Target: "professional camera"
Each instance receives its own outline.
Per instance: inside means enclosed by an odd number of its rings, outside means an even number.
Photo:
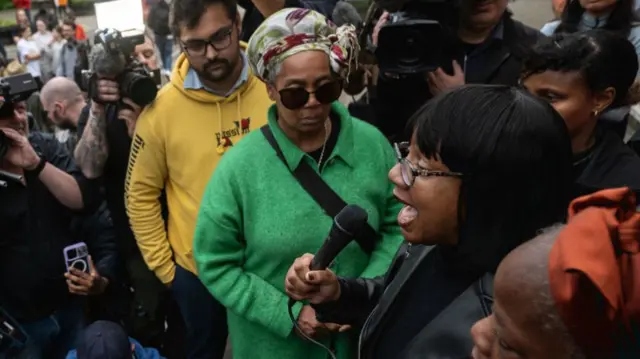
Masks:
[[[133,54],[136,46],[144,43],[145,39],[142,32],[134,30],[123,32],[113,29],[105,29],[96,31],[93,48],[90,55],[91,69],[82,71],[83,83],[81,87],[94,101],[99,102],[97,85],[99,78],[108,78],[119,82],[121,97],[129,98],[138,105],[143,107],[151,103],[156,97],[159,83],[147,69],[134,58]]]
[[[410,75],[432,71],[439,67],[446,69],[451,68],[451,60],[445,50],[446,46],[454,40],[453,27],[458,9],[458,0],[374,0],[379,7],[390,12],[388,23],[381,28],[378,38],[378,43],[375,53],[381,71],[403,75]]]
[[[0,79],[0,96],[3,98],[3,102],[0,106],[0,118],[12,117],[14,114],[14,104],[18,102],[26,101],[30,96],[32,94],[38,90],[38,86],[31,74],[25,73]],[[0,158],[4,157],[10,145],[9,139],[0,130]]]

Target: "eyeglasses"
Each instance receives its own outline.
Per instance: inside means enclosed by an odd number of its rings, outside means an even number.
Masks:
[[[339,81],[332,81],[323,84],[314,91],[310,92],[303,88],[298,87],[286,88],[279,91],[281,101],[284,107],[291,110],[295,110],[304,107],[309,101],[311,94],[313,94],[318,102],[322,104],[329,104],[335,101],[340,97],[342,90],[342,83]]]
[[[208,40],[198,39],[194,39],[182,42],[182,46],[186,53],[191,56],[204,56],[206,53],[209,46],[213,47],[214,50],[219,52],[227,48],[231,45],[231,36],[233,32],[233,23],[231,26],[222,29],[217,32]]]
[[[444,171],[435,171],[418,168],[411,163],[406,157],[408,155],[410,146],[409,142],[402,142],[400,143],[395,143],[394,147],[396,154],[396,158],[400,166],[402,178],[405,185],[410,187],[414,184],[416,177],[455,177],[459,178],[463,176],[463,173]]]

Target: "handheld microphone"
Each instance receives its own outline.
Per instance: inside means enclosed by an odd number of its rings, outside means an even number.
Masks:
[[[357,205],[348,205],[341,210],[335,217],[330,231],[322,246],[315,255],[310,266],[310,270],[322,270],[326,269],[340,252],[357,236],[367,223],[368,216],[366,211]]]
[[[362,18],[355,7],[347,1],[339,1],[335,6],[331,16],[334,23],[338,26],[349,25],[353,25],[359,29],[363,22]]]

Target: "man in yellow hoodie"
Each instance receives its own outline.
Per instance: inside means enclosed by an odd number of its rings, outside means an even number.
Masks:
[[[216,301],[198,279],[193,254],[192,243],[200,201],[207,183],[222,155],[246,134],[266,124],[267,109],[271,104],[264,84],[251,73],[244,51],[245,44],[239,41],[241,23],[235,0],[173,0],[171,6],[171,25],[173,33],[183,51],[174,67],[170,84],[161,89],[154,103],[146,108],[138,120],[131,150],[125,189],[126,208],[137,243],[148,266],[171,291],[179,307],[186,326],[187,359],[217,359],[223,356],[227,336],[225,308]],[[159,198],[164,189],[168,206],[168,220],[165,225]]]

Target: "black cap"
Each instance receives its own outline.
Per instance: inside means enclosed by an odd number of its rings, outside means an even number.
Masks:
[[[132,359],[132,350],[128,336],[122,327],[117,323],[106,321],[96,321],[85,329],[81,335],[77,349],[77,359]]]

